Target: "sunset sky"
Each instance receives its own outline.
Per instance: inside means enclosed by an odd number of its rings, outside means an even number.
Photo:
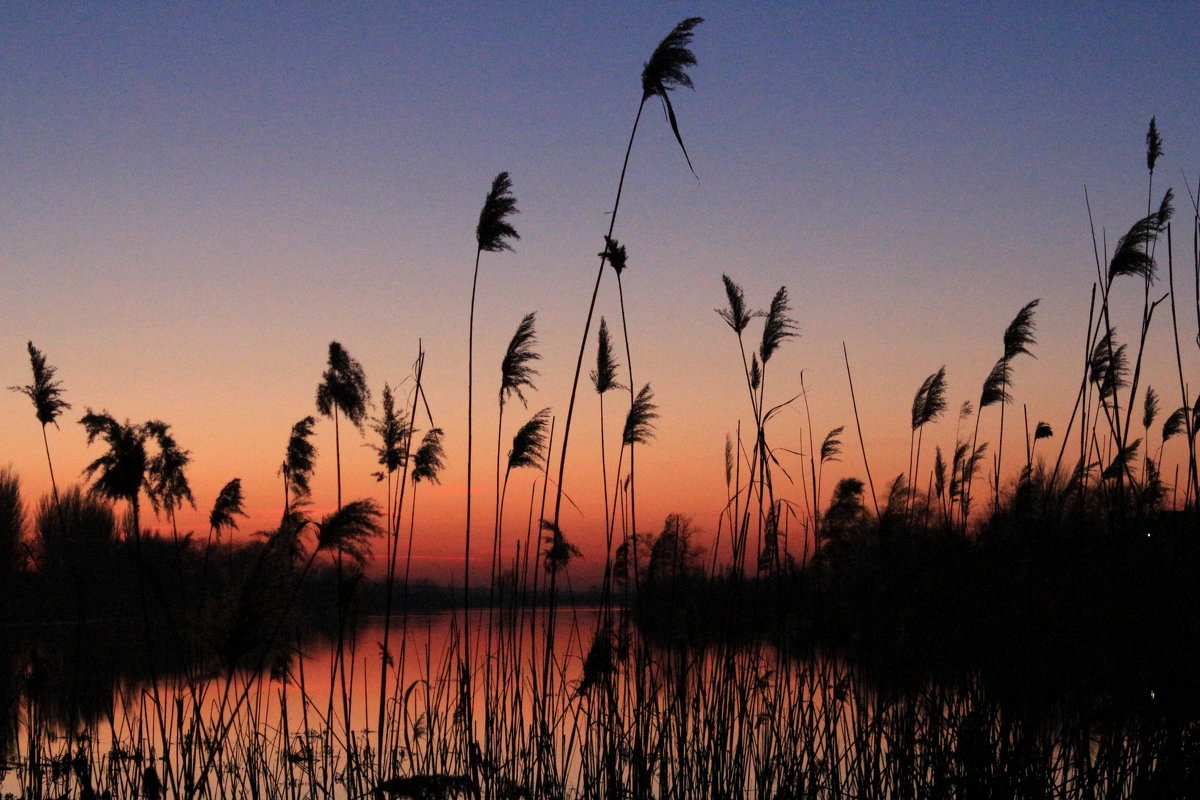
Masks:
[[[442,581],[458,575],[465,507],[467,330],[476,219],[493,176],[508,170],[518,202],[516,253],[483,254],[476,326],[476,526],[491,532],[499,359],[522,314],[536,310],[542,361],[528,411],[510,403],[503,438],[542,406],[565,418],[574,361],[631,124],[639,104],[641,65],[679,19],[704,16],[693,43],[695,89],[671,95],[697,179],[691,174],[657,103],[648,104],[632,154],[615,235],[630,252],[624,286],[636,386],[651,382],[661,414],[654,443],[638,452],[639,528],[656,531],[668,512],[688,513],[710,541],[724,499],[724,437],[751,420],[735,337],[713,311],[725,302],[720,275],[728,273],[758,308],[786,284],[801,333],[770,362],[768,403],[808,391],[815,440],[845,424],[843,460],[825,469],[822,503],[840,476],[864,475],[841,349],[847,344],[876,488],[906,469],[911,398],[925,376],[946,364],[952,408],[977,397],[1014,313],[1038,297],[1036,358],[1017,361],[1005,453],[1024,453],[1021,413],[1065,429],[1078,381],[1095,266],[1083,187],[1087,186],[1098,238],[1110,247],[1147,208],[1144,132],[1152,115],[1164,139],[1152,202],[1170,185],[1177,195],[1176,273],[1185,376],[1200,386],[1189,228],[1200,163],[1196,3],[1116,4],[351,3],[347,4],[4,3],[0,11],[0,224],[0,386],[29,383],[28,339],[48,354],[74,406],[48,434],[60,486],[101,453],[76,422],[88,407],[134,421],[164,419],[195,459],[189,474],[199,509],[180,514],[181,527],[205,535],[207,511],[223,483],[240,476],[247,496],[243,534],[275,525],[283,503],[278,468],[291,424],[310,413],[331,339],[361,361],[374,394],[405,381],[423,340],[429,408],[448,437],[444,484],[419,490],[415,549],[423,575]],[[590,342],[565,486],[580,509],[563,513],[563,530],[584,553],[578,574],[589,580],[602,562],[598,403],[585,378],[595,355]],[[0,394],[0,462],[16,469],[30,503],[50,488],[40,431],[27,398],[5,391]],[[1166,305],[1150,332],[1148,378],[1172,409],[1180,399]],[[383,497],[372,453],[343,428],[344,495]],[[333,424],[320,420],[314,513],[335,505]],[[798,401],[778,416],[771,437],[779,447],[808,452],[807,411]],[[505,542],[525,537],[532,475],[518,476],[509,492]],[[1117,331],[1134,333],[1143,289],[1133,282],[1115,288]],[[613,328],[624,365],[615,282],[607,275],[598,310]],[[928,429],[924,446],[954,446],[955,413]],[[625,410],[617,393],[606,399],[610,459]],[[987,410],[983,437],[995,441],[994,409]]]

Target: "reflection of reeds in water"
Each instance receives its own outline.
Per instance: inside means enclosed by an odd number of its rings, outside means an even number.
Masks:
[[[210,710],[219,687],[171,680],[154,687],[122,686],[104,723],[81,723],[71,740],[53,735],[56,711],[43,694],[62,659],[76,656],[47,641],[28,675],[26,712],[39,729],[15,742],[8,780],[50,796],[86,797],[85,787],[119,796],[147,795],[154,780],[178,796],[346,797],[378,791],[389,797],[420,789],[430,797],[628,797],[637,785],[660,797],[868,797],[872,798],[994,796],[1014,797],[1185,796],[1199,751],[1189,723],[1147,696],[1133,705],[1111,702],[1028,705],[975,679],[890,685],[839,660],[815,655],[788,657],[769,644],[739,641],[699,648],[644,642],[645,660],[636,666],[616,632],[601,629],[591,643],[580,637],[601,616],[562,611],[559,677],[565,689],[552,698],[536,698],[526,677],[497,685],[494,737],[486,750],[459,746],[464,719],[456,621],[445,615],[409,631],[417,657],[389,708],[387,723],[398,736],[382,772],[371,744],[369,683],[351,704],[352,721],[325,717],[323,692],[306,683],[331,653],[312,661],[297,659],[270,677],[238,676],[254,685],[250,700],[222,721]],[[517,646],[540,648],[527,634],[507,630],[491,656],[508,669]],[[213,761],[204,787],[193,784],[183,770]],[[170,741],[144,725],[159,704]],[[547,702],[554,723],[548,730],[539,728],[539,702]],[[230,734],[218,744],[210,735],[225,726]],[[105,700],[113,698],[111,684],[102,687]],[[538,751],[553,746],[553,759]]]

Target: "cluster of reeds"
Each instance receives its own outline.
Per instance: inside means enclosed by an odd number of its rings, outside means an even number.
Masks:
[[[552,477],[556,416],[546,407],[516,425],[505,416],[515,398],[525,408],[538,374],[536,312],[521,318],[492,379],[498,405],[491,558],[485,585],[474,567],[475,290],[483,254],[513,250],[517,206],[509,173],[495,175],[479,216],[468,328],[466,515],[460,602],[437,623],[415,614],[410,582],[419,484],[438,482],[446,453],[423,389],[424,348],[403,386],[384,385],[376,418],[364,369],[339,342],[330,342],[315,411],[333,421],[337,488],[335,511],[320,518],[310,513],[317,419],[307,415],[292,425],[279,471],[284,501],[280,525],[238,548],[225,540],[242,514],[241,482],[233,478],[214,499],[205,543],[178,534],[175,512],[196,502],[186,477],[191,457],[161,420],[133,423],[89,408],[80,421],[89,442],[107,447],[84,471],[89,486],[58,488],[45,429],[70,408],[53,365],[29,342],[33,383],[12,388],[30,397],[43,432],[52,490],[28,523],[15,476],[0,471],[0,581],[63,590],[54,607],[87,627],[100,609],[140,621],[136,663],[89,682],[68,673],[88,652],[33,638],[5,651],[0,689],[0,785],[31,797],[422,797],[751,797],[1118,796],[1183,787],[1198,757],[1195,716],[1164,713],[1150,688],[1114,718],[1102,699],[1055,707],[1029,718],[974,668],[896,688],[860,667],[875,631],[899,650],[938,643],[927,629],[938,605],[910,592],[944,584],[942,600],[991,584],[998,572],[977,568],[980,549],[1032,586],[1048,576],[1020,560],[1046,551],[1012,549],[1015,535],[1102,527],[1121,536],[1164,525],[1164,510],[1183,509],[1193,523],[1200,490],[1195,453],[1200,401],[1190,402],[1175,307],[1171,191],[1152,206],[1153,170],[1162,146],[1153,122],[1147,139],[1148,213],[1101,259],[1078,397],[1052,469],[1037,458],[1037,442],[1055,435],[1047,422],[1025,423],[1025,463],[1011,486],[1003,482],[1005,431],[1019,357],[1033,354],[1036,299],[1016,312],[978,396],[961,404],[951,453],[921,462],[927,431],[949,408],[946,368],[930,373],[913,396],[908,467],[877,495],[857,414],[848,350],[843,351],[867,483],[846,477],[824,503],[823,469],[842,455],[845,425],[832,426],[818,444],[802,372],[794,395],[778,394],[774,356],[798,333],[786,286],[758,311],[728,275],[720,317],[736,335],[751,421],[725,440],[726,503],[707,555],[688,517],[672,513],[657,532],[638,519],[636,453],[653,438],[658,413],[650,383],[635,383],[622,280],[631,256],[614,234],[636,133],[647,101],[657,97],[691,170],[669,93],[691,85],[693,17],[664,37],[643,67],[641,96],[601,249]],[[570,564],[579,553],[563,523],[564,477],[579,383],[607,266],[616,280],[624,362],[602,315],[590,383],[598,394],[605,551],[598,609],[582,611],[571,602]],[[1181,405],[1167,417],[1155,456],[1149,452],[1162,394],[1141,386],[1147,338],[1156,309],[1170,298]],[[341,497],[341,420],[373,432],[384,501]],[[1114,284],[1142,278],[1141,324],[1133,357],[1111,322]],[[376,625],[364,618],[364,564],[371,549],[382,549],[382,614]],[[1125,549],[1105,552],[1153,562],[1143,571],[1098,570],[1105,580],[1153,578],[1179,551]],[[1163,445],[1181,435],[1188,446],[1169,499],[1161,465]],[[780,445],[779,413],[803,402],[805,423],[798,447]],[[618,443],[608,442],[604,396],[629,392]],[[137,602],[106,607],[97,573],[120,577]],[[521,469],[534,475],[513,533],[510,480]],[[144,531],[142,497],[170,527],[171,539]],[[1162,247],[1167,251],[1169,290],[1157,299],[1151,294]],[[982,413],[999,405],[995,445],[980,440]],[[726,618],[715,635],[696,624],[697,610]],[[306,630],[318,604],[333,610],[319,631]],[[1193,219],[1193,256],[1200,284],[1199,210]],[[978,581],[950,586],[948,566]],[[987,510],[972,498],[981,483],[991,490]],[[1197,599],[1180,587],[1178,600],[1194,615]],[[1144,437],[1131,433],[1140,402]],[[1063,460],[1078,440],[1076,465]],[[978,475],[991,452],[991,477]],[[1134,604],[1139,615],[1165,610]],[[1082,569],[1074,589],[1094,577]],[[306,658],[318,646],[329,659]]]

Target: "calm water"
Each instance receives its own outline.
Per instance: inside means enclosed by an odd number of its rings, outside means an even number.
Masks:
[[[479,782],[485,796],[834,797],[965,797],[977,790],[1026,797],[1124,796],[1173,788],[1200,765],[1195,723],[1137,708],[1062,703],[1012,704],[969,675],[949,685],[924,682],[889,688],[832,658],[788,658],[764,642],[698,648],[652,646],[594,609],[471,615],[469,658],[463,647],[463,616],[427,613],[394,620],[383,665],[383,620],[372,618],[342,637],[327,633],[299,638],[295,657],[254,670],[204,672],[185,663],[155,682],[120,657],[131,649],[119,623],[81,631],[70,625],[3,651],[4,769],[0,790],[33,797],[84,796],[89,788],[122,797],[147,796],[158,779],[168,796],[355,797],[389,777],[442,776],[429,796],[452,796],[459,775]]]

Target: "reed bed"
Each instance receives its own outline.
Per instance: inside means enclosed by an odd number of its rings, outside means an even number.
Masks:
[[[598,798],[1065,798],[1183,796],[1200,768],[1200,692],[1194,691],[1200,601],[1189,577],[1200,562],[1196,444],[1200,405],[1184,373],[1169,189],[1155,207],[1152,176],[1162,143],[1153,120],[1147,138],[1147,212],[1107,254],[1099,243],[1078,396],[1065,427],[1024,419],[1024,461],[1007,481],[1021,366],[1037,347],[1037,299],[1023,305],[1003,332],[977,397],[960,405],[954,442],[933,443],[926,427],[949,411],[945,367],[926,377],[913,398],[908,467],[877,494],[857,410],[849,348],[843,350],[866,482],[843,478],[825,500],[824,468],[847,454],[846,423],[815,429],[802,375],[792,388],[772,358],[798,335],[786,286],[759,311],[727,274],[720,316],[734,335],[749,412],[725,443],[726,500],[709,553],[700,546],[691,520],[676,513],[649,529],[637,512],[636,449],[651,445],[659,412],[650,382],[634,383],[621,273],[637,258],[613,232],[644,104],[657,97],[690,171],[670,92],[691,86],[692,38],[702,19],[685,18],[652,51],[608,224],[563,426],[548,408],[517,424],[503,413],[536,389],[536,313],[523,317],[499,367],[493,553],[486,586],[471,580],[471,491],[467,490],[463,580],[439,615],[423,613],[410,574],[421,484],[439,481],[445,436],[423,391],[423,346],[403,387],[384,386],[382,416],[371,420],[364,367],[334,341],[316,395],[317,411],[334,422],[337,509],[321,519],[309,513],[315,416],[293,424],[280,468],[285,510],[278,526],[236,547],[227,538],[243,514],[240,481],[232,478],[214,502],[207,539],[179,535],[174,512],[196,502],[186,479],[191,457],[160,419],[137,423],[89,408],[81,421],[89,442],[107,448],[85,469],[86,488],[56,479],[46,428],[71,407],[48,356],[27,343],[34,382],[12,388],[30,398],[43,432],[52,493],[27,510],[16,475],[0,470],[0,561],[7,643],[0,651],[0,791],[25,798]],[[620,299],[621,349],[601,317],[592,383],[599,395],[605,551],[603,581],[587,607],[577,598],[569,569],[579,553],[563,523],[564,475],[578,386],[605,267],[612,267]],[[362,434],[370,422],[386,497],[342,500],[341,418]],[[495,176],[476,227],[476,278],[482,254],[514,250],[515,184],[506,171]],[[1169,299],[1179,387],[1155,391],[1144,385],[1146,342],[1157,309]],[[1122,343],[1113,324],[1114,286],[1142,282],[1138,335]],[[468,324],[467,489],[474,477],[474,358],[475,281]],[[604,394],[627,389],[621,432],[605,442]],[[780,444],[779,416],[803,404],[804,435]],[[1200,287],[1200,186],[1192,197],[1192,268]],[[383,541],[384,578],[374,587],[362,570],[375,542]],[[170,523],[169,537],[144,529],[141,500]],[[515,555],[502,560],[501,533],[524,526]],[[516,470],[533,476],[528,498],[509,491]],[[1162,453],[1170,441],[1179,470],[1168,484]],[[984,441],[983,413],[997,416],[998,440]],[[1097,677],[1086,665],[1111,660],[1120,668]],[[1169,291],[1152,294],[1164,256]],[[796,456],[794,474],[783,473],[782,454]]]

